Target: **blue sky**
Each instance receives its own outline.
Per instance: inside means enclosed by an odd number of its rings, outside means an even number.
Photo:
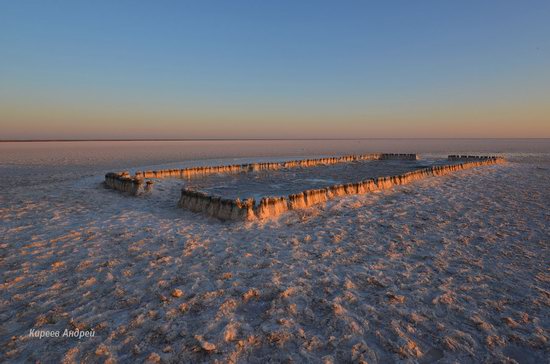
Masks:
[[[266,137],[519,136],[550,136],[550,1],[197,1],[0,1],[0,120],[3,138]]]

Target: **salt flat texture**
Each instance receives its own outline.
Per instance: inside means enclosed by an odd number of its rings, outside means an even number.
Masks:
[[[549,253],[550,219],[550,142],[499,144],[493,141],[454,143],[426,143],[423,150],[391,141],[388,147],[326,143],[308,147],[302,155],[356,152],[350,148],[398,150],[453,154],[505,153],[507,164],[457,172],[449,176],[425,179],[390,190],[361,196],[350,196],[272,220],[243,223],[223,223],[178,209],[173,201],[137,199],[101,187],[101,174],[119,167],[164,164],[190,159],[189,165],[224,162],[216,156],[254,157],[270,150],[297,156],[304,144],[230,145],[164,145],[159,150],[148,144],[130,145],[43,146],[28,147],[0,144],[1,171],[0,240],[2,287],[0,294],[0,341],[2,361],[103,362],[108,359],[124,362],[156,361],[171,362],[280,362],[398,362],[402,361],[470,363],[504,361],[526,363],[548,362],[550,288]],[[79,340],[29,338],[29,328],[57,329],[74,328],[95,328],[96,337]]]

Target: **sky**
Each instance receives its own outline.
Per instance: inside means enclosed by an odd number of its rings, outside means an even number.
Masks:
[[[235,138],[534,137],[550,137],[550,1],[510,0],[332,1],[312,0],[246,1],[111,1],[56,1],[0,0],[0,139]]]

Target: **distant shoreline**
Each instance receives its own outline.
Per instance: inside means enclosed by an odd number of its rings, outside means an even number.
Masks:
[[[386,138],[379,138],[193,138],[187,139],[183,138],[179,139],[12,139],[0,140],[1,143],[57,142],[144,142],[148,141],[157,142],[201,141],[334,141],[370,140],[549,140],[550,138],[540,137],[531,137],[517,138],[513,137],[509,138],[487,137],[466,137],[462,138],[436,137],[400,138],[394,138],[390,137]]]

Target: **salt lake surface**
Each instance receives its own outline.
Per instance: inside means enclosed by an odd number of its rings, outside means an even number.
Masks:
[[[103,362],[110,359],[120,362],[160,361],[165,362],[269,362],[353,362],[469,362],[514,360],[520,363],[548,363],[550,315],[550,140],[378,140],[328,141],[109,142],[0,143],[0,276],[0,361]],[[240,163],[371,152],[420,153],[425,159],[450,154],[503,154],[509,163],[458,172],[367,195],[345,197],[305,211],[294,211],[272,220],[241,223],[222,222],[176,208],[176,198],[151,200],[129,197],[100,186],[104,173],[115,170]],[[62,330],[67,329],[95,330],[93,338],[29,338],[29,330]]]

